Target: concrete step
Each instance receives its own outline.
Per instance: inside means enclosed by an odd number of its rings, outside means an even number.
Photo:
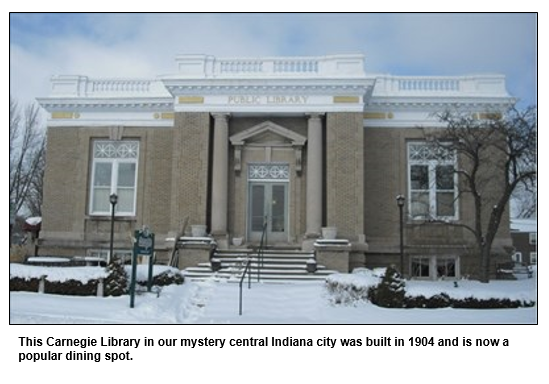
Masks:
[[[291,259],[265,258],[263,259],[251,258],[251,263],[253,264],[257,263],[268,264],[274,264],[281,265],[285,264],[290,265],[306,265],[308,259],[309,261],[313,257],[305,259]],[[244,264],[247,260],[247,258],[216,258],[223,264]]]
[[[265,252],[260,255],[261,257],[266,258],[292,259],[305,259],[314,257],[314,253],[281,253]],[[249,258],[247,257],[257,258],[259,254],[255,253],[230,252],[225,252],[221,253],[216,251],[212,257],[221,258]]]
[[[278,263],[268,263],[267,261],[261,264],[261,269],[267,270],[272,269],[284,269],[288,270],[293,269],[306,269],[306,264],[302,263],[300,264]],[[227,268],[244,268],[244,263],[227,263],[223,261],[221,264],[222,269]],[[249,267],[253,270],[257,270],[258,266],[258,262],[252,262]],[[198,266],[201,267],[205,267],[211,269],[211,263],[199,263]],[[322,265],[317,265],[317,269],[321,270],[326,268]]]
[[[262,270],[260,274],[260,280],[267,279],[275,279],[280,280],[286,278],[293,280],[300,278],[308,280],[318,278],[323,280],[327,276],[338,272],[324,269],[318,270],[314,273],[308,273],[305,269],[283,270],[272,270]],[[206,267],[192,267],[186,269],[184,272],[186,278],[193,280],[210,278],[214,276],[218,278],[227,279],[237,279],[239,280],[242,275],[243,270],[236,270],[224,269],[214,272],[210,269]],[[251,271],[252,279],[257,279],[257,271]]]
[[[305,274],[300,274],[290,275],[286,273],[282,274],[260,275],[260,281],[263,282],[275,281],[280,282],[309,281],[325,281],[326,277],[333,273],[338,273],[334,271],[326,271],[325,273]],[[220,272],[215,273],[203,271],[205,273],[192,273],[186,272],[185,277],[192,281],[201,281],[213,278],[233,282],[239,282],[241,278],[242,274],[232,274]],[[251,279],[252,283],[257,282],[257,276],[252,274]],[[248,279],[247,275],[244,280],[246,283]]]
[[[229,281],[240,281],[246,261],[250,260],[250,272],[252,276],[252,280],[257,280],[258,268],[259,267],[260,282],[268,282],[324,281],[327,275],[337,272],[328,270],[323,265],[317,265],[317,271],[314,273],[307,273],[307,261],[315,258],[313,253],[294,249],[269,249],[264,251],[258,260],[257,250],[243,249],[236,250],[218,250],[214,253],[213,257],[218,259],[221,263],[221,269],[214,273],[209,262],[201,263],[196,267],[187,268],[184,272],[187,279],[192,280],[204,280],[212,278],[221,279],[225,279]]]

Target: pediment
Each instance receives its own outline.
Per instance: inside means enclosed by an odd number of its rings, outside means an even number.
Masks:
[[[304,146],[307,138],[288,129],[272,122],[273,121],[266,121],[245,130],[230,137],[231,144],[237,146],[242,146],[251,143],[263,143],[267,144],[272,143],[283,143],[290,144],[293,146]]]

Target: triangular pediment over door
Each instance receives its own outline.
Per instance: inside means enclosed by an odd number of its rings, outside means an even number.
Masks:
[[[295,165],[295,169],[297,173],[301,173],[302,150],[307,140],[307,138],[289,129],[270,121],[265,121],[232,136],[229,139],[235,150],[235,171],[239,172],[241,169],[241,151],[246,145],[265,146],[285,146],[294,148],[296,158]]]

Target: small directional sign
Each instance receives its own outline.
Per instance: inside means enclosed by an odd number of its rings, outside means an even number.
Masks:
[[[132,268],[130,284],[130,308],[134,308],[135,290],[137,270],[137,260],[138,256],[148,256],[149,261],[148,276],[147,289],[150,293],[152,286],[152,275],[154,259],[155,234],[151,232],[147,226],[144,226],[142,230],[136,230],[135,232],[132,262]]]
[[[137,254],[143,256],[151,256],[153,252],[154,244],[154,234],[150,232],[146,227],[144,230],[136,231],[135,232],[137,244]]]

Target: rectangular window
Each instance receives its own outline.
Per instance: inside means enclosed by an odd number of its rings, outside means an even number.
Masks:
[[[537,252],[531,252],[530,255],[530,264],[534,264],[533,265],[537,264]]]
[[[139,141],[100,141],[98,140],[93,142],[93,156],[90,207],[90,215],[107,215],[111,214],[111,206],[109,198],[110,194],[116,194],[118,197],[115,214],[122,216],[134,216],[136,203],[137,169],[139,150]]]
[[[459,278],[459,262],[457,257],[447,256],[415,256],[411,258],[411,278],[434,279]]]
[[[537,233],[535,232],[531,233],[529,233],[529,243],[532,245],[536,245],[537,243]]]
[[[456,262],[454,258],[445,258],[441,257],[436,259],[437,270],[437,274],[436,278],[456,277]]]
[[[409,204],[409,210],[411,218],[422,219],[446,219],[457,220],[457,184],[455,171],[456,159],[455,152],[429,143],[408,143]]]
[[[103,259],[106,263],[110,262],[109,253],[110,255],[110,250],[102,249],[89,249],[87,252],[88,257],[92,258]],[[114,250],[114,255],[117,260],[122,260],[122,264],[126,264],[131,263],[132,257],[132,250]]]
[[[411,265],[412,277],[424,278],[428,278],[431,276],[430,261],[430,257],[413,257],[411,260]]]

